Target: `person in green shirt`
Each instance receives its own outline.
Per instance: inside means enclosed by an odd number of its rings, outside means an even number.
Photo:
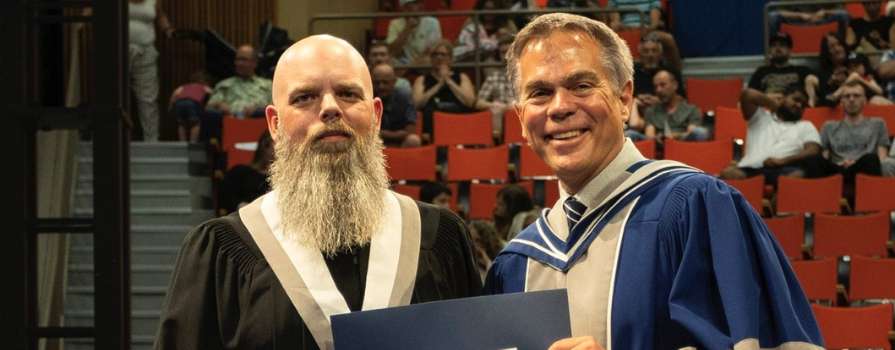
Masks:
[[[673,73],[663,69],[658,71],[654,76],[653,80],[659,102],[647,108],[644,113],[644,118],[647,124],[645,131],[647,138],[654,138],[660,141],[665,138],[693,141],[702,141],[707,140],[709,135],[707,130],[701,126],[701,118],[699,109],[686,101],[686,99],[678,94],[678,82]]]
[[[221,81],[215,86],[206,108],[209,110],[218,112],[224,115],[233,115],[239,118],[246,117],[264,117],[264,107],[271,103],[271,80],[254,75],[257,64],[257,57],[254,48],[250,45],[243,45],[238,48],[234,63],[235,75]]]

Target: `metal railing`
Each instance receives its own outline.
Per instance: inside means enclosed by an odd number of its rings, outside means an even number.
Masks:
[[[456,68],[474,68],[475,74],[475,86],[481,86],[481,68],[496,67],[504,67],[506,63],[498,62],[482,62],[479,38],[479,30],[481,22],[481,16],[489,15],[526,16],[562,12],[562,13],[585,14],[633,13],[638,13],[641,18],[641,23],[645,23],[647,16],[645,12],[636,7],[630,6],[623,6],[612,8],[598,8],[594,7],[584,8],[544,9],[504,10],[423,11],[415,12],[369,12],[347,13],[325,13],[312,16],[308,24],[308,35],[316,34],[314,28],[316,23],[322,21],[347,20],[390,19],[404,17],[420,17],[424,16],[441,17],[449,17],[466,16],[470,17],[475,25],[473,62],[455,62],[450,65]],[[395,69],[426,69],[432,66],[425,64],[396,64]]]

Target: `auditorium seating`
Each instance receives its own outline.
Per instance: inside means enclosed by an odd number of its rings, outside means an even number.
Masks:
[[[223,117],[222,130],[221,151],[228,152],[235,148],[235,144],[245,142],[257,142],[263,132],[268,129],[266,118],[239,119],[232,117]]]
[[[741,193],[757,213],[761,214],[763,211],[764,176],[761,175],[739,180],[726,179],[725,182],[740,191]]]
[[[823,214],[815,215],[814,226],[814,240],[813,255],[817,258],[829,257],[834,258],[846,255],[859,255],[871,257],[886,257],[890,230],[889,213],[874,213],[867,215],[845,216]]]
[[[486,220],[491,219],[493,210],[496,205],[496,198],[498,191],[505,185],[501,184],[481,184],[474,183],[470,185],[469,196],[469,208],[468,217],[473,220],[480,219]]]
[[[880,118],[884,120],[887,127],[889,137],[895,136],[895,105],[873,105],[867,104],[862,112],[863,115],[869,117],[876,117]]]
[[[849,291],[848,296],[850,301],[854,301],[876,299],[895,299],[895,259],[889,259],[871,258],[859,256],[853,256],[850,261],[849,284]]]
[[[394,191],[405,195],[416,200],[420,200],[420,190],[421,190],[420,186],[415,185],[399,184],[395,184],[390,187]]]
[[[634,142],[634,144],[645,158],[652,159],[656,159],[656,143],[654,139],[649,139],[647,140],[643,140]]]
[[[834,22],[829,23],[816,25],[804,24],[792,24],[782,23],[780,26],[780,31],[788,34],[792,37],[793,44],[791,52],[795,54],[802,53],[818,54],[821,40],[828,32],[836,32],[838,28],[838,23]]]
[[[839,212],[842,189],[842,175],[835,175],[830,177],[815,179],[806,179],[783,176],[778,178],[776,213],[835,213]]]
[[[826,301],[835,306],[837,297],[837,268],[838,260],[834,259],[819,259],[821,260],[801,261],[793,261],[791,264],[796,275],[808,299],[812,301]]]
[[[859,174],[856,177],[855,202],[855,211],[863,212],[864,211],[885,211],[887,212],[895,210],[895,178],[891,177],[882,177]]]
[[[764,221],[768,228],[777,240],[787,257],[794,260],[798,260],[802,259],[802,255],[805,238],[805,229],[804,218],[800,215],[791,215],[789,216],[764,218]]]
[[[805,108],[803,111],[802,119],[811,122],[819,132],[822,128],[823,124],[827,121],[831,120],[835,120],[842,119],[837,116],[841,114],[837,109],[826,107],[812,107],[810,108]]]
[[[234,148],[227,152],[227,164],[226,169],[228,170],[237,165],[246,165],[251,164],[254,156],[254,151],[245,150]]]
[[[448,158],[447,181],[494,180],[505,182],[508,178],[508,162],[509,154],[507,145],[502,145],[491,148],[471,149],[449,148],[448,153]]]
[[[433,140],[435,145],[440,146],[473,145],[480,145],[491,146],[493,143],[491,113],[487,111],[475,112],[477,113],[458,114],[435,112],[433,116]]]
[[[521,124],[514,108],[509,108],[504,112],[503,121],[503,126],[504,134],[503,132],[504,143],[511,144],[525,144],[526,142],[522,135],[522,129]]]
[[[431,145],[422,147],[408,148],[385,148],[384,152],[386,160],[388,174],[391,180],[417,180],[436,181],[436,147]]]
[[[519,147],[520,158],[519,177],[525,179],[542,179],[555,177],[554,173],[540,157],[527,145]]]
[[[868,348],[879,348],[891,350],[888,334],[892,329],[893,309],[891,304],[886,304],[863,307],[855,307],[843,308],[822,306],[814,304],[812,308],[827,349]]]
[[[639,44],[641,40],[642,32],[640,28],[630,28],[617,32],[617,33],[621,39],[625,41],[629,48],[633,58],[639,58]]]
[[[715,110],[715,125],[714,140],[745,140],[747,133],[747,124],[742,115],[742,112],[738,108],[719,106]]]
[[[687,78],[686,82],[687,100],[701,109],[704,113],[714,110],[720,106],[729,107],[736,107],[743,87],[743,78],[713,79]]]
[[[720,173],[723,169],[731,163],[733,157],[732,150],[728,142],[720,141],[688,142],[669,139],[665,139],[665,159],[678,161],[699,169],[709,174],[716,175]]]

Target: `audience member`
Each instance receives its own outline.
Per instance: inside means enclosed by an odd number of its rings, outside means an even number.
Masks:
[[[792,46],[792,39],[787,33],[778,32],[769,37],[768,63],[756,69],[749,80],[748,87],[777,98],[789,85],[798,84],[803,87],[803,92],[808,98],[808,102],[816,100],[816,91],[819,80],[808,67],[793,65],[789,64],[790,53]]]
[[[453,48],[454,61],[468,60],[473,58],[477,48],[481,59],[491,56],[498,50],[499,40],[503,36],[516,34],[517,30],[516,25],[504,15],[493,15],[487,14],[479,16],[480,22],[477,27],[473,18],[467,19],[457,39],[457,46]],[[474,8],[477,10],[494,10],[499,8],[496,0],[478,0]]]
[[[416,63],[422,63],[427,49],[442,39],[440,23],[435,17],[427,16],[421,17],[407,16],[391,20],[388,27],[388,35],[386,40],[393,55],[399,63],[405,64]],[[399,0],[402,12],[417,12],[422,10],[422,0]]]
[[[505,243],[498,235],[495,226],[491,222],[480,220],[473,220],[468,224],[470,236],[473,246],[473,254],[481,277],[484,278],[492,261],[502,249]]]
[[[864,16],[850,21],[846,36],[846,42],[848,46],[857,51],[862,52],[875,52],[881,50],[886,50],[891,47],[890,42],[891,34],[895,29],[895,22],[892,17],[883,15],[881,11],[882,1],[862,2],[865,12]]]
[[[822,78],[818,92],[817,100],[814,107],[834,107],[839,104],[838,97],[836,93],[842,85],[850,76],[847,66],[836,66],[828,78]]]
[[[235,76],[220,81],[215,87],[208,102],[206,109],[218,112],[225,115],[232,114],[239,118],[248,117],[264,117],[264,107],[271,103],[271,80],[254,75],[257,64],[257,58],[255,50],[252,46],[246,44],[238,48],[234,62]]]
[[[220,185],[220,208],[225,209],[227,213],[232,213],[246,204],[250,203],[270,190],[268,179],[268,169],[274,158],[272,138],[269,132],[265,131],[258,140],[256,149],[251,164],[243,165],[237,165],[227,171]]]
[[[655,87],[652,79],[659,70],[667,70],[673,73],[678,81],[681,81],[682,62],[678,48],[672,35],[666,32],[654,31],[643,37],[639,45],[640,59],[634,63],[634,92],[638,108],[642,110],[658,102],[655,93]]]
[[[884,95],[886,97],[891,101],[895,101],[895,50],[890,49],[883,52],[881,56],[877,70],[878,75],[883,81],[887,81],[885,88]]]
[[[393,67],[397,62],[391,55],[387,44],[381,41],[374,41],[369,45],[368,58],[368,63],[372,70],[372,68],[381,64],[387,64]],[[395,89],[406,92],[408,95],[412,94],[412,87],[409,81],[406,79],[396,70],[396,76]]]
[[[854,80],[859,80],[866,88],[868,103],[875,105],[887,105],[893,103],[883,96],[884,91],[877,82],[876,73],[867,57],[861,53],[851,52],[847,60],[847,65],[849,72],[849,76],[845,81]]]
[[[646,109],[644,116],[646,122],[645,137],[652,139],[656,139],[660,142],[666,138],[693,141],[703,141],[709,138],[708,130],[701,126],[701,117],[699,108],[687,102],[678,92],[678,82],[675,76],[667,70],[659,70],[654,77],[654,83],[659,102]]]
[[[158,66],[158,52],[155,47],[156,27],[169,39],[175,31],[162,8],[162,0],[129,0],[128,4],[129,22],[128,51],[129,57],[128,66],[130,70],[132,89],[134,94],[144,140],[150,142],[158,141],[159,113],[158,99],[159,83],[157,70]],[[92,9],[87,11],[92,14]]]
[[[512,184],[508,184],[500,189],[497,194],[496,205],[493,211],[493,218],[497,232],[499,237],[509,240],[519,232],[509,232],[510,227],[517,215],[523,215],[534,208],[533,202],[527,190],[518,185]]]
[[[414,83],[413,96],[415,107],[423,111],[423,133],[428,135],[432,134],[432,116],[435,111],[454,113],[466,113],[473,110],[476,98],[473,84],[469,77],[465,74],[451,69],[452,57],[452,44],[445,40],[433,45],[430,56],[431,68],[427,74],[417,77]]]
[[[373,67],[372,74],[374,96],[380,98],[383,108],[380,130],[380,136],[386,146],[417,147],[421,144],[420,138],[416,133],[416,120],[417,114],[413,104],[412,97],[406,92],[396,89],[396,79],[394,69],[389,65],[384,63]]]
[[[487,70],[487,75],[479,90],[476,105],[476,109],[487,109],[491,111],[492,115],[492,125],[495,136],[501,135],[503,128],[503,118],[504,113],[508,108],[512,108],[516,101],[516,96],[515,91],[504,70],[500,69]],[[507,35],[501,37],[498,47],[499,51],[497,55],[501,62],[505,63],[504,57],[509,47],[513,40],[513,36]]]
[[[840,100],[845,116],[843,120],[828,121],[823,125],[820,135],[823,150],[822,155],[814,158],[816,168],[808,172],[821,176],[827,176],[835,174],[843,174],[847,193],[854,193],[848,189],[853,188],[856,173],[862,173],[881,176],[881,161],[886,158],[890,143],[885,121],[876,117],[867,117],[863,115],[863,110],[867,102],[865,86],[861,81],[847,81],[841,89]]]
[[[647,14],[646,21],[644,23],[640,12],[614,13],[610,14],[610,26],[613,30],[618,31],[624,30],[630,28],[638,28],[645,27],[649,31],[665,27],[662,21],[661,8],[661,1],[657,0],[608,0],[608,8],[623,7],[635,7]]]
[[[427,182],[421,186],[420,193],[420,201],[450,210],[454,210],[451,206],[451,200],[453,193],[449,187],[439,182]]]
[[[766,183],[775,184],[777,177],[781,175],[797,177],[805,176],[804,164],[806,160],[819,154],[821,140],[815,127],[809,122],[801,119],[806,97],[799,84],[792,84],[783,91],[782,98],[776,98],[751,88],[745,90],[740,97],[740,107],[748,125],[745,154],[739,162],[724,169],[721,174],[721,178],[740,179],[764,173]]]
[[[812,98],[809,94],[809,106],[837,106],[839,101],[831,96],[841,85],[848,76],[848,68],[847,64],[849,52],[848,48],[845,44],[844,39],[831,32],[825,35],[820,42],[819,56],[820,62],[820,68],[818,75],[817,95]]]
[[[839,5],[799,5],[795,6],[789,5],[789,6],[777,8],[768,12],[768,18],[769,32],[774,33],[780,31],[780,24],[784,23],[791,24],[797,24],[813,25],[837,22],[838,26],[838,36],[844,37],[849,24],[850,15]]]
[[[198,142],[199,138],[199,122],[200,116],[204,113],[205,105],[208,96],[212,91],[208,85],[208,78],[201,70],[192,74],[189,83],[180,86],[175,89],[169,101],[169,108],[177,118],[178,124],[178,139],[181,141]]]

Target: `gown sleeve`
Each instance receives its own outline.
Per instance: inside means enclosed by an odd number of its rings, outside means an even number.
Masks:
[[[222,349],[217,324],[217,313],[215,289],[215,264],[219,249],[216,237],[218,232],[225,227],[208,223],[198,227],[188,234],[183,243],[177,260],[161,315],[161,320],[154,349]]]
[[[788,349],[816,349],[822,346],[822,339],[811,309],[786,257],[766,226],[740,193],[719,180],[705,175],[697,175],[684,180],[667,198],[666,209],[659,219],[660,258],[672,268],[673,279],[668,300],[670,318],[688,333],[689,340],[697,348],[720,349],[745,349],[774,348],[786,345]]]

